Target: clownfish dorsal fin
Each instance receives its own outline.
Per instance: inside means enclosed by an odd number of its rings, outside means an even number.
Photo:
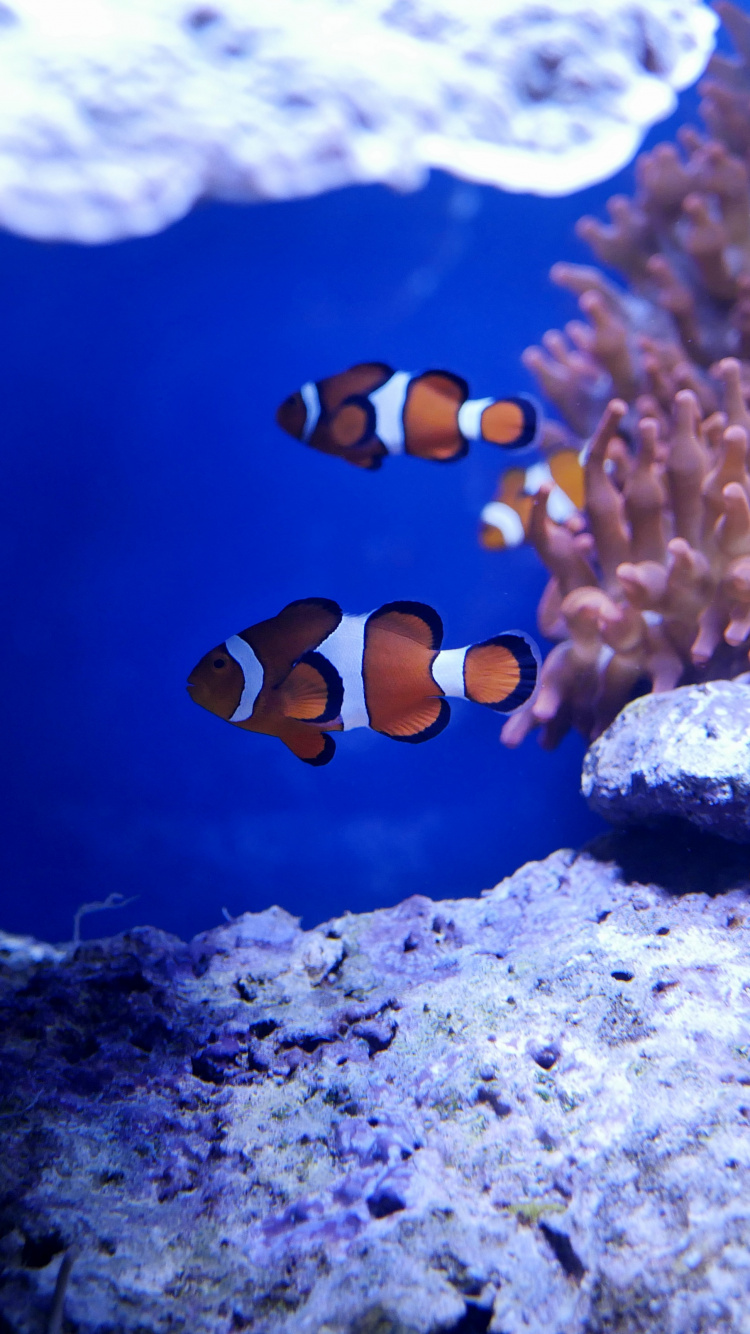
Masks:
[[[540,662],[539,651],[533,640],[518,631],[504,633],[467,649],[463,667],[465,698],[505,713],[513,712],[528,701],[536,687]]]
[[[447,726],[450,718],[450,707],[439,693],[431,673],[431,665],[443,636],[442,620],[428,604],[403,601],[387,604],[369,617],[366,628],[363,673],[366,703],[372,729],[394,739],[411,742],[423,742],[436,735]]]
[[[277,689],[282,700],[282,711],[286,717],[305,721],[328,722],[340,717],[343,701],[343,688],[340,676],[325,657],[316,651],[311,651],[305,655]]]
[[[432,607],[425,603],[408,600],[400,600],[385,604],[369,616],[368,629],[380,624],[391,633],[402,635],[431,649],[440,649],[444,633],[442,619]]]
[[[289,674],[294,664],[308,652],[315,649],[339,624],[343,613],[337,603],[329,599],[312,597],[298,600],[289,604],[275,616],[248,628],[243,634],[264,668],[266,687],[278,687]]]

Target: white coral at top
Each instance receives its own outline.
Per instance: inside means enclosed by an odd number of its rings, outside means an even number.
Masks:
[[[713,47],[716,18],[699,0],[334,0],[50,0],[7,0],[0,4],[0,224],[29,236],[99,242],[156,231],[184,214],[199,196],[244,200],[292,198],[356,182],[385,182],[403,189],[419,186],[430,167],[442,167],[469,180],[549,195],[564,194],[610,175],[633,156],[645,128],[671,111],[677,90],[698,78]]]

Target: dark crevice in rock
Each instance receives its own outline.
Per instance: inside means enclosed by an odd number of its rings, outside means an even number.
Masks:
[[[271,1018],[262,1020],[250,1025],[249,1030],[250,1034],[257,1039],[262,1041],[273,1033],[279,1028],[279,1024]]]
[[[21,1263],[25,1268],[38,1269],[45,1268],[55,1256],[59,1254],[65,1249],[65,1245],[58,1230],[36,1238],[27,1235],[21,1254]]]
[[[513,1107],[502,1101],[498,1093],[485,1087],[480,1087],[477,1092],[476,1097],[477,1102],[488,1104],[495,1113],[497,1117],[503,1119],[510,1115]]]
[[[562,1267],[569,1276],[579,1283],[586,1271],[585,1267],[573,1247],[567,1234],[554,1229],[545,1223],[541,1221],[540,1229]]]
[[[713,896],[747,884],[750,879],[750,848],[730,842],[716,835],[700,832],[686,821],[673,817],[665,818],[654,828],[617,829],[595,838],[582,851],[601,863],[615,862],[626,882],[656,885],[673,894],[702,892]]]
[[[386,1188],[367,1198],[367,1204],[370,1215],[376,1219],[382,1219],[405,1209],[405,1202],[393,1192]]]
[[[550,1070],[555,1064],[559,1057],[559,1051],[554,1045],[548,1045],[534,1052],[533,1057],[536,1064],[541,1068],[545,1070]]]
[[[473,1303],[467,1303],[464,1314],[456,1323],[445,1330],[445,1334],[486,1334],[489,1328],[493,1313],[491,1308],[481,1308]]]

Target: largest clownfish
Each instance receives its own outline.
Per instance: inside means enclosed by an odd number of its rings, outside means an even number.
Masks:
[[[470,442],[481,439],[513,450],[534,443],[539,431],[540,411],[534,400],[526,397],[470,399],[467,381],[451,372],[431,370],[416,375],[376,362],[356,365],[344,372],[306,385],[286,399],[277,412],[277,423],[292,436],[323,452],[335,455],[363,468],[377,469],[387,455],[407,454],[434,461],[451,461],[466,455]]]
[[[414,743],[426,741],[439,734],[449,723],[450,711],[446,696],[469,699],[508,714],[528,701],[536,686],[540,657],[535,643],[520,632],[507,632],[465,649],[441,650],[442,620],[432,608],[420,602],[393,602],[365,615],[345,615],[335,601],[310,597],[290,604],[277,615],[232,636],[203,657],[189,677],[188,689],[194,702],[244,730],[278,736],[296,756],[312,765],[325,765],[335,753],[332,733],[366,726],[395,740]]]

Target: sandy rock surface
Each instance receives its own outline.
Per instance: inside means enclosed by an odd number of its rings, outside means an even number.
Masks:
[[[701,829],[739,842],[750,842],[750,684],[719,680],[642,697],[626,706],[611,725],[588,750],[583,766],[582,791],[592,808],[614,824],[650,823],[666,817],[681,817]]]
[[[0,0],[0,224],[29,236],[94,243],[154,232],[180,217],[202,196],[232,200],[285,199],[355,183],[384,182],[402,189],[421,185],[431,167],[442,167],[467,179],[543,194],[565,194],[611,175],[633,156],[646,129],[674,109],[677,91],[699,78],[713,49],[717,17],[702,0],[555,0],[554,6],[530,0],[272,0],[74,0]]]
[[[438,1330],[541,1334],[746,1332],[750,1299],[750,923],[746,853],[700,836],[687,848],[648,835],[621,834],[578,856],[565,850],[524,868],[477,900],[435,902],[418,895],[392,909],[343,917],[307,933],[278,907],[222,926],[186,944],[150,928],[71,948],[63,960],[0,957],[0,1326],[5,1334],[42,1334],[64,1252],[77,1247],[65,1301],[66,1327],[80,1334],[259,1331],[275,1334],[422,1334]]]

